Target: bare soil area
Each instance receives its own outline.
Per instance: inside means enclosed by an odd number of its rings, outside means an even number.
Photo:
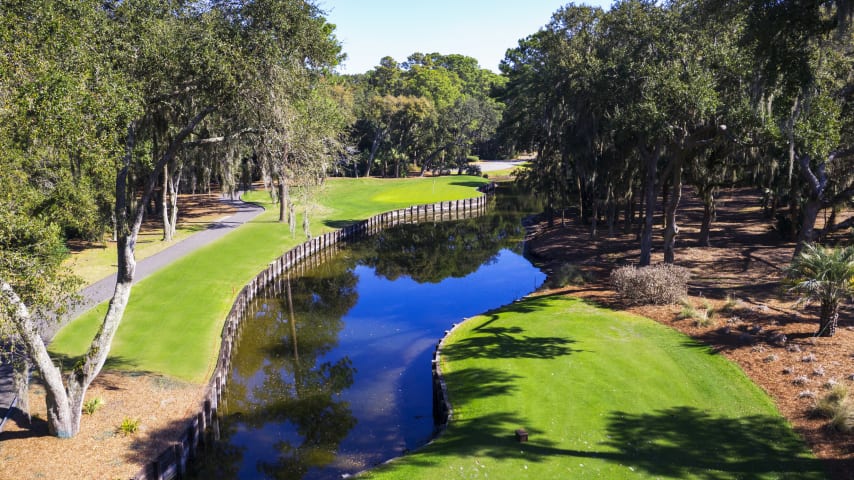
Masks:
[[[635,233],[615,235],[609,239],[601,230],[599,238],[590,239],[590,227],[579,226],[576,220],[550,226],[544,220],[534,225],[528,247],[532,256],[540,260],[548,271],[556,272],[571,265],[589,278],[584,284],[559,289],[570,295],[581,297],[611,308],[630,311],[653,319],[678,330],[704,343],[737,363],[749,377],[772,397],[779,409],[820,458],[824,459],[833,479],[854,479],[854,434],[841,434],[827,427],[827,421],[811,415],[811,408],[834,382],[845,383],[854,392],[854,311],[849,304],[841,311],[838,333],[831,338],[814,337],[818,327],[818,308],[796,309],[794,297],[781,286],[782,270],[792,259],[794,243],[784,241],[772,228],[772,222],[762,215],[759,195],[743,190],[723,192],[719,200],[717,220],[713,226],[712,247],[700,248],[697,242],[703,207],[690,195],[684,198],[678,222],[681,230],[677,242],[676,263],[691,269],[690,301],[696,308],[709,304],[718,312],[708,323],[680,317],[682,306],[633,306],[622,303],[609,287],[608,276],[613,267],[638,262],[640,252]],[[654,245],[653,263],[663,261],[660,236]],[[851,242],[850,233],[843,232],[829,242]],[[729,297],[729,308],[724,309]]]

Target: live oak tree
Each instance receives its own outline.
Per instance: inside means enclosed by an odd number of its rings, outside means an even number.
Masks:
[[[754,185],[775,191],[783,183],[800,226],[800,244],[813,240],[815,219],[821,208],[833,208],[851,199],[854,192],[852,133],[851,40],[851,10],[849,1],[818,1],[744,2],[675,0],[667,2],[628,0],[615,3],[609,11],[570,4],[558,10],[546,26],[508,51],[501,68],[508,81],[501,98],[507,105],[499,131],[511,149],[523,146],[538,153],[529,172],[520,179],[545,197],[550,214],[573,206],[596,237],[598,220],[605,215],[612,234],[618,201],[624,204],[626,225],[632,225],[635,200],[642,197],[641,266],[651,263],[654,215],[664,207],[663,251],[665,262],[674,262],[679,202],[685,182],[694,184],[706,204],[700,242],[708,246],[714,209],[714,191],[724,185]]]
[[[730,19],[744,16],[745,28],[742,43],[753,59],[752,68],[756,76],[753,96],[765,128],[761,132],[758,143],[774,168],[773,193],[790,198],[789,220],[798,229],[798,241],[794,254],[796,258],[803,246],[816,239],[815,225],[819,210],[827,208],[833,209],[851,199],[854,194],[854,147],[852,106],[854,87],[852,76],[852,6],[849,0],[787,0],[776,2],[725,2],[709,0],[710,9]],[[828,225],[827,230],[835,229],[835,225]]]
[[[55,435],[68,438],[78,433],[83,399],[87,388],[103,366],[129,298],[136,265],[134,250],[144,213],[165,166],[175,161],[186,147],[203,142],[196,133],[218,127],[231,131],[213,132],[228,138],[248,125],[226,120],[240,110],[241,94],[267,64],[296,65],[305,70],[321,70],[337,62],[338,48],[332,30],[314,4],[298,0],[216,1],[203,2],[134,0],[117,2],[4,2],[3,42],[21,61],[13,63],[33,80],[20,84],[4,76],[2,97],[24,100],[1,114],[30,122],[25,125],[26,143],[14,136],[9,141],[21,151],[33,148],[49,159],[66,156],[70,146],[53,122],[57,119],[96,136],[88,145],[94,162],[115,173],[114,209],[117,244],[117,282],[106,315],[87,352],[65,377],[49,356],[31,310],[40,306],[33,300],[49,295],[51,307],[59,298],[49,294],[62,283],[60,274],[51,274],[50,261],[34,247],[55,236],[48,217],[43,217],[44,227],[37,224],[25,230],[40,233],[27,241],[8,242],[2,247],[19,255],[28,266],[49,273],[36,286],[20,282],[2,270],[3,322],[13,327],[46,385],[49,429]],[[34,110],[25,89],[28,84],[41,94],[44,107]],[[26,216],[26,204],[13,197],[9,211]],[[47,26],[33,34],[27,30],[33,24]],[[49,46],[37,54],[30,53],[40,45]],[[33,172],[24,170],[25,178]]]
[[[25,402],[29,364],[34,361],[48,384],[47,402],[51,430],[56,434],[69,436],[70,404],[59,373],[47,355],[40,334],[45,319],[63,315],[80,283],[60,264],[65,255],[64,236],[70,234],[97,237],[99,228],[104,222],[104,205],[115,197],[107,188],[116,175],[106,158],[121,154],[121,144],[117,129],[134,111],[130,101],[131,95],[119,74],[104,66],[105,18],[97,14],[98,2],[28,2],[4,2],[0,8],[0,31],[3,47],[0,63],[0,161],[0,208],[3,212],[0,254],[0,342],[4,343],[3,352],[12,353],[14,358],[0,358],[13,364],[20,399]]]

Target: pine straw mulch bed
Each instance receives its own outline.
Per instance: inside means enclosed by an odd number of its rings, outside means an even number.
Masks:
[[[50,436],[47,428],[44,387],[35,381],[30,388],[30,408],[33,416],[30,422],[16,409],[0,436],[0,479],[128,479],[140,471],[144,465],[152,461],[167,447],[175,442],[188,427],[190,418],[197,412],[205,390],[197,385],[184,383],[161,376],[131,373],[103,372],[94,380],[85,399],[101,398],[105,404],[93,414],[82,416],[80,433],[72,439],[60,439]],[[134,434],[124,435],[119,428],[125,418],[139,421],[139,430]]]
[[[550,226],[543,220],[532,226],[528,249],[550,275],[569,265],[570,269],[588,277],[582,285],[553,289],[611,308],[629,311],[658,321],[704,343],[738,364],[749,377],[772,397],[781,412],[810,446],[816,455],[824,461],[834,479],[854,479],[854,434],[841,434],[827,427],[827,420],[813,417],[810,413],[816,399],[827,393],[827,382],[845,383],[854,394],[854,310],[850,305],[842,310],[836,335],[830,338],[813,337],[818,328],[817,308],[794,309],[794,296],[787,294],[781,285],[782,269],[791,260],[794,243],[782,241],[761,213],[759,195],[743,190],[733,190],[724,193],[719,200],[717,220],[713,226],[712,247],[702,248],[696,246],[702,212],[702,206],[692,196],[684,197],[678,220],[680,227],[675,263],[691,269],[690,302],[698,308],[705,303],[718,311],[707,325],[690,318],[679,318],[683,306],[635,306],[622,303],[608,285],[608,275],[614,267],[637,262],[640,253],[635,234],[618,234],[611,238],[601,231],[598,239],[590,240],[590,227],[578,227],[578,221]],[[653,263],[662,261],[660,236],[654,243]],[[806,383],[797,385],[792,381],[799,376],[807,377]],[[851,241],[844,233],[829,241]],[[736,304],[723,310],[729,297]],[[787,337],[781,344],[779,333]]]

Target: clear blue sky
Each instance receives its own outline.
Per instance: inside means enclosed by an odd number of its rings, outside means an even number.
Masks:
[[[551,14],[567,2],[560,0],[318,0],[318,4],[327,14],[329,21],[337,26],[336,33],[348,58],[339,70],[343,73],[362,73],[375,67],[381,58],[388,55],[401,62],[414,52],[447,54],[456,53],[477,58],[481,67],[497,71],[506,50],[517,45],[518,40],[536,32],[550,20]],[[576,2],[608,8],[612,0],[581,0]]]

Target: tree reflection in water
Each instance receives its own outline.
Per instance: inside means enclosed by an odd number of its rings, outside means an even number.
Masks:
[[[243,461],[243,448],[235,448],[230,438],[256,434],[258,439],[241,438],[239,443],[269,442],[269,428],[279,430],[272,445],[277,454],[275,461],[258,460],[254,474],[262,473],[269,478],[303,478],[310,469],[325,466],[333,461],[338,446],[356,422],[348,403],[340,398],[342,392],[352,385],[355,371],[347,355],[333,361],[321,358],[337,345],[343,317],[357,301],[356,278],[352,271],[353,266],[338,261],[322,266],[299,280],[282,279],[281,285],[284,295],[256,300],[254,307],[258,310],[254,319],[245,323],[237,348],[225,400],[226,411],[221,423],[221,441],[217,443],[215,453],[206,456],[197,469],[196,478],[233,478],[253,475],[237,464]]]
[[[523,235],[522,216],[538,211],[534,200],[498,194],[487,216],[465,221],[403,226],[388,230],[350,246],[324,264],[297,278],[283,279],[269,298],[258,299],[250,309],[255,316],[246,320],[235,350],[226,396],[221,407],[220,438],[194,467],[196,478],[339,478],[344,473],[352,473],[422,444],[431,434],[430,354],[442,331],[459,318],[507,303],[533,287],[522,278],[542,282],[543,275],[521,257]],[[484,275],[500,279],[484,287]],[[419,291],[413,291],[411,284],[423,285]]]

